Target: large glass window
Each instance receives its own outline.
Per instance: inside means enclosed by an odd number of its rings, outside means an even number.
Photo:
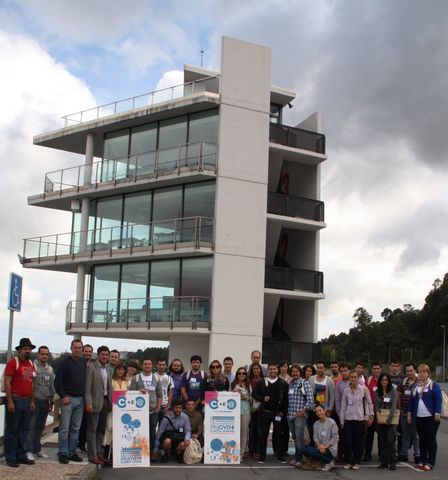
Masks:
[[[203,217],[214,218],[215,198],[215,182],[207,182],[201,183],[185,185],[184,198],[184,211],[183,216],[187,219],[183,221],[182,230],[182,241],[191,241],[196,240],[212,242],[213,238],[213,221],[202,219],[192,219],[192,217]],[[195,237],[196,230],[198,237]]]
[[[118,298],[120,269],[120,265],[105,265],[95,267],[94,271],[93,288],[93,301],[90,307],[92,309],[91,316],[93,322],[118,322]]]
[[[180,302],[180,320],[187,321],[196,319],[198,321],[209,321],[210,317],[210,305],[208,300],[211,296],[212,292],[211,287],[212,283],[213,257],[201,257],[199,258],[184,259],[182,263],[182,270],[181,289],[182,297],[207,297],[193,300],[189,298],[182,299]]]
[[[148,284],[149,262],[142,262],[140,263],[130,263],[122,265],[121,282],[120,309],[120,317],[123,321],[142,322],[146,321],[147,288]]]
[[[159,150],[158,157],[158,170],[161,174],[178,168],[178,164],[180,156],[179,147],[187,143],[187,116],[184,116],[166,120],[160,122],[159,131],[159,139],[158,146]]]
[[[173,317],[173,311],[176,307],[173,302],[173,297],[178,297],[180,284],[179,280],[180,264],[180,260],[169,260],[167,261],[157,261],[151,262],[150,285],[150,317],[151,321],[166,321]]]
[[[140,126],[132,129],[130,153],[131,157],[129,163],[129,175],[144,175],[153,173],[155,168],[155,151],[157,147],[157,123],[152,123],[152,124]]]
[[[98,200],[97,205],[97,210],[95,232],[95,249],[99,250],[107,248],[116,248],[121,245],[122,204],[123,198],[122,196],[117,196]]]
[[[173,244],[176,240],[176,231],[179,227],[174,219],[182,218],[182,187],[171,187],[154,191],[153,208],[153,239],[155,248],[168,244]]]
[[[104,140],[104,147],[101,177],[101,181],[107,181],[122,178],[127,175],[127,160],[129,144],[129,129],[119,131],[106,134]]]
[[[150,229],[151,215],[152,192],[150,191],[125,195],[123,218],[123,246],[146,246],[150,244],[151,233]]]
[[[202,142],[218,143],[218,136],[219,116],[217,108],[203,112],[198,112],[190,115],[189,130],[189,143]]]

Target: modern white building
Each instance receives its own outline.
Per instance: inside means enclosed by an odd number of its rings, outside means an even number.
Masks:
[[[23,267],[71,272],[76,276],[76,298],[67,303],[66,334],[170,341],[170,358],[180,357],[188,364],[190,354],[201,353],[205,362],[231,355],[237,364],[247,364],[251,350],[263,350],[263,362],[284,358],[293,361],[310,362],[317,337],[318,301],[323,299],[323,274],[319,270],[319,232],[324,226],[324,205],[320,197],[320,167],[325,158],[325,141],[317,112],[295,127],[282,125],[282,113],[296,97],[294,92],[271,85],[271,49],[224,36],[220,73],[188,65],[184,66],[184,84],[65,116],[63,128],[36,136],[34,144],[79,154],[79,165],[45,174],[44,192],[27,198],[29,205],[71,211],[70,232],[24,240]]]

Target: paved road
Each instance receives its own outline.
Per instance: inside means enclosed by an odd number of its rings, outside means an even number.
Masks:
[[[268,461],[261,466],[253,462],[248,462],[247,465],[215,467],[202,465],[196,466],[189,466],[170,463],[163,465],[153,465],[150,469],[151,480],[165,480],[170,477],[179,480],[221,480],[228,480],[230,476],[232,480],[286,480],[309,479],[310,475],[317,479],[327,479],[350,480],[355,478],[372,480],[382,478],[388,478],[396,480],[418,480],[422,478],[446,480],[448,476],[448,420],[443,420],[438,435],[438,446],[437,467],[431,472],[422,472],[415,469],[410,464],[398,464],[397,471],[393,472],[376,469],[378,463],[364,464],[359,472],[343,470],[342,465],[338,466],[330,472],[314,472],[302,471],[286,465],[280,465],[274,461]],[[148,470],[135,468],[121,469],[104,468],[99,470],[96,478],[101,479],[139,480],[148,478]]]

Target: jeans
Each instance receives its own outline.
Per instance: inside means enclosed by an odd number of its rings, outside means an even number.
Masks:
[[[402,434],[402,446],[400,454],[404,457],[408,458],[408,450],[410,446],[410,441],[412,438],[414,457],[420,457],[419,440],[416,427],[414,418],[412,424],[408,424],[407,419],[407,413],[400,412],[400,422]]]
[[[306,422],[306,416],[301,417],[297,417],[288,420],[289,424],[289,429],[291,433],[294,440],[295,448],[295,461],[301,461],[305,447],[304,438],[304,433]]]
[[[35,402],[35,411],[31,414],[30,431],[30,442],[31,452],[35,454],[41,452],[41,442],[40,444],[41,437],[46,425],[46,421],[48,416],[49,410],[49,400],[38,400],[38,398]]]
[[[8,412],[6,404],[5,407],[5,419],[4,442],[4,447],[6,462],[14,463],[26,459],[26,452],[32,451],[29,445],[29,433],[31,413],[30,410],[31,399],[19,398],[13,396],[13,401],[15,408],[15,412]]]
[[[91,461],[98,457],[104,457],[102,444],[106,428],[107,419],[110,408],[110,403],[108,398],[105,397],[102,408],[99,412],[87,413],[87,452],[89,461]]]
[[[345,420],[344,425],[344,435],[345,447],[344,458],[346,463],[349,464],[359,465],[361,462],[364,449],[364,445],[366,429],[366,422],[363,420],[360,421],[356,420]]]
[[[79,431],[82,420],[84,408],[84,401],[83,397],[76,397],[68,396],[70,400],[69,404],[65,405],[61,400],[61,411],[58,440],[59,446],[58,457],[65,455],[71,457],[76,453],[76,449],[78,442]]]
[[[390,466],[395,465],[396,461],[395,441],[397,426],[393,425],[382,424],[378,424],[378,436],[381,446],[381,453],[380,458],[381,464]]]
[[[306,448],[305,446],[304,454],[308,457],[313,458],[324,463],[328,464],[332,462],[334,457],[330,450],[326,449],[324,454],[320,453],[319,449],[317,447],[313,446],[307,446]]]
[[[434,422],[434,416],[429,417],[416,417],[416,426],[419,438],[420,456],[420,463],[434,467],[435,465],[437,450],[437,446],[436,437],[440,422]]]

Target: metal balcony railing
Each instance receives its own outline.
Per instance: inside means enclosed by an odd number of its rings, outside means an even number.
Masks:
[[[326,135],[285,125],[270,123],[270,141],[276,143],[287,146],[311,151],[322,154],[325,154],[325,136]]]
[[[83,327],[87,329],[92,325],[104,326],[105,329],[119,328],[137,326],[144,326],[149,329],[155,325],[165,325],[173,329],[180,321],[183,325],[190,324],[192,329],[196,329],[198,323],[207,323],[210,329],[211,298],[199,296],[182,297],[164,296],[163,297],[98,299],[79,301],[70,301],[67,306],[66,313],[66,329],[68,330],[73,327]]]
[[[146,93],[140,95],[98,106],[85,110],[70,114],[62,117],[64,124],[64,128],[116,114],[123,113],[139,108],[147,107],[159,103],[204,92],[219,93],[219,75],[208,77],[194,81]]]
[[[296,269],[272,266],[266,266],[265,271],[265,288],[298,291],[303,291],[315,293],[323,293],[323,272],[301,269]]]
[[[314,200],[296,196],[270,192],[268,194],[268,213],[306,219],[320,222],[324,222],[324,204],[322,201]]]
[[[95,252],[104,251],[109,252],[111,256],[115,253],[119,253],[121,249],[129,249],[131,254],[136,249],[148,248],[152,252],[163,249],[191,248],[196,249],[203,247],[213,248],[214,218],[198,217],[179,218],[171,220],[157,221],[144,225],[130,224],[111,227],[37,237],[24,240],[23,257],[23,263],[32,260],[37,260],[53,258],[56,262],[58,257],[85,253],[92,256]]]
[[[166,175],[179,174],[186,171],[195,171],[199,172],[208,171],[216,172],[218,148],[217,144],[206,142],[196,142],[198,143],[185,144],[174,147],[166,148],[129,156],[117,159],[105,159],[94,163],[90,166],[85,164],[50,172],[45,175],[44,194],[55,192],[61,193],[68,189],[78,189],[82,186],[96,186],[103,182],[109,182],[136,181],[142,177],[156,178]]]

